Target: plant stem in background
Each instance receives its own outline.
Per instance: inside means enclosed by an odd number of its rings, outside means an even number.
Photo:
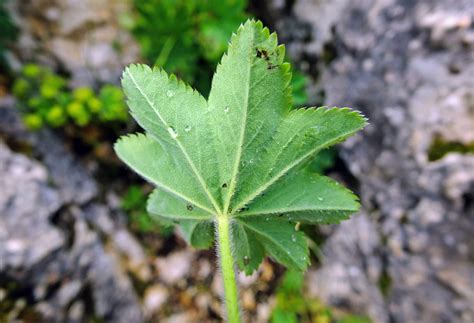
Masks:
[[[231,246],[231,234],[230,232],[231,228],[229,216],[217,216],[217,240],[220,263],[224,285],[225,293],[225,303],[227,311],[227,319],[229,323],[236,323],[240,322],[240,315],[238,301],[238,291],[236,282],[236,278]]]

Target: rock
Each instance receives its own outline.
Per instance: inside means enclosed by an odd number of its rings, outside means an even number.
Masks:
[[[49,255],[57,251],[64,243],[64,236],[54,228],[50,221],[51,217],[61,206],[61,200],[57,191],[51,188],[47,182],[47,173],[45,168],[37,162],[31,160],[22,155],[13,153],[0,141],[0,200],[0,273],[9,270],[17,270],[23,268],[30,268],[38,264]]]
[[[148,265],[147,258],[142,247],[129,231],[114,220],[115,216],[111,217],[111,212],[106,206],[94,204],[85,207],[85,212],[86,220],[102,234],[110,238],[116,252],[125,258],[126,269],[135,275],[139,279],[142,281],[149,281],[151,278],[151,271]],[[120,214],[119,218],[125,217],[125,215]],[[117,209],[114,213],[120,212]]]
[[[9,140],[24,145],[30,146],[34,154],[44,165],[48,171],[48,175],[57,189],[63,204],[70,203],[77,203],[82,204],[89,201],[96,195],[98,190],[97,185],[88,172],[75,158],[66,148],[62,142],[49,130],[45,129],[33,133],[26,130],[21,120],[15,101],[13,97],[6,97],[0,101],[0,134],[4,134]]]
[[[377,286],[382,274],[382,261],[379,256],[380,251],[380,241],[373,224],[366,215],[361,214],[341,224],[337,230],[328,238],[324,250],[324,260],[322,268],[318,270],[310,269],[306,276],[309,296],[317,298],[321,298],[332,304],[360,314],[369,314],[377,322],[383,322],[388,320],[388,315],[382,293]],[[351,295],[355,297],[349,300],[346,296]],[[364,297],[358,297],[354,295],[364,295]]]
[[[162,322],[167,323],[189,323],[196,322],[196,313],[192,312],[193,311],[189,311],[187,312],[177,313],[170,316],[163,320]]]
[[[167,289],[160,285],[156,285],[146,288],[143,302],[144,312],[145,317],[150,318],[152,317],[152,315],[158,312],[163,304],[164,304],[168,301],[169,293]]]
[[[104,82],[117,82],[124,66],[139,59],[138,48],[130,34],[121,25],[119,19],[130,12],[129,4],[122,1],[71,0],[66,2],[58,0],[41,0],[32,2],[13,1],[8,3],[7,7],[20,31],[14,50],[18,60],[23,62],[32,61],[48,64],[56,70],[61,67],[71,74],[73,86],[90,85],[97,81]]]
[[[347,106],[363,111],[370,119],[370,126],[343,145],[342,154],[350,173],[357,179],[357,191],[363,203],[363,211],[356,218],[337,227],[326,243],[324,250],[326,257],[322,267],[308,275],[310,289],[328,303],[353,311],[368,313],[375,322],[472,322],[474,318],[472,294],[467,291],[474,275],[473,259],[474,211],[474,156],[451,153],[438,160],[430,160],[430,151],[435,148],[436,137],[448,143],[472,144],[474,136],[473,93],[474,83],[473,26],[474,8],[468,0],[406,1],[400,0],[321,1],[297,0],[284,6],[267,6],[280,37],[286,39],[294,60],[305,60],[318,83],[314,87],[325,92],[324,105]],[[295,26],[306,26],[310,32],[306,38],[293,37]]]
[[[174,252],[167,256],[158,258],[155,261],[155,265],[158,271],[160,279],[166,284],[171,285],[176,283],[183,279],[189,274],[192,269],[190,265],[194,259],[195,253],[191,250],[181,250],[183,251]]]
[[[107,210],[105,206],[93,201],[97,192],[97,184],[88,172],[64,146],[54,134],[48,131],[30,133],[18,124],[19,120],[15,110],[9,107],[9,102],[0,102],[0,206],[0,277],[16,289],[6,292],[12,294],[19,293],[18,301],[26,299],[44,321],[87,321],[93,317],[106,318],[114,322],[142,322],[141,307],[132,284],[123,267],[121,257],[126,258],[133,267],[139,267],[146,262],[145,254],[137,242],[115,218],[120,215]],[[31,145],[31,153],[39,160],[11,151],[1,139],[17,146]],[[9,316],[13,321],[21,311],[13,309]],[[102,238],[112,242],[105,248]]]
[[[259,272],[257,271],[256,270],[253,274],[249,275],[247,275],[243,272],[238,272],[237,278],[239,285],[239,286],[246,287],[246,288],[251,286],[256,283],[259,278]]]

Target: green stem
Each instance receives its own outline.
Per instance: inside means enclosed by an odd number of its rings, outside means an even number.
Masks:
[[[217,216],[217,226],[218,246],[220,262],[224,285],[225,295],[225,301],[227,312],[227,319],[229,323],[240,323],[240,314],[238,300],[238,292],[234,264],[234,260],[232,255],[231,242],[231,236],[230,229],[231,231],[230,219],[226,216]]]

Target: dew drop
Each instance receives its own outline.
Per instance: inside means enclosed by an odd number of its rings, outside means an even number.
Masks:
[[[321,197],[316,198],[320,201],[323,201],[323,198]]]
[[[248,265],[250,262],[250,258],[248,256],[244,256],[243,259],[244,265]]]
[[[297,236],[293,235],[291,237],[292,242],[296,242],[296,237]]]
[[[269,221],[269,217],[268,217],[264,220]]]
[[[224,109],[224,112],[227,113],[229,112],[229,108],[227,105]]]
[[[192,211],[193,210],[193,206],[190,204],[189,203],[186,207],[188,211]]]
[[[167,96],[169,97],[173,97],[174,96],[174,92],[172,90],[168,90],[166,93]]]
[[[222,186],[222,188],[227,188],[227,183],[223,183]]]
[[[191,126],[187,125],[189,126],[185,126],[184,130],[186,131],[184,132],[188,132],[191,131],[192,127],[191,129]]]
[[[176,139],[178,136],[178,134],[175,129],[171,126],[169,126],[168,129],[167,129],[170,135],[173,139]]]

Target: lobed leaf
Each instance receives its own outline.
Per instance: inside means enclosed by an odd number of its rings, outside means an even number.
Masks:
[[[218,66],[212,82],[211,91],[207,100],[182,82],[160,70],[142,65],[131,65],[123,72],[122,83],[132,115],[145,130],[147,135],[135,135],[122,137],[115,146],[118,155],[129,166],[157,187],[148,200],[148,211],[163,220],[178,222],[187,241],[197,248],[211,247],[214,235],[214,222],[219,216],[232,218],[232,238],[237,266],[248,274],[256,270],[266,254],[286,266],[302,270],[309,264],[308,250],[304,234],[295,230],[295,222],[322,223],[337,223],[358,210],[357,198],[349,191],[326,177],[308,173],[304,166],[320,151],[345,139],[365,126],[366,120],[360,113],[346,108],[316,108],[292,109],[290,81],[290,65],[284,62],[284,47],[278,45],[276,34],[272,34],[258,22],[251,20],[240,27],[232,37],[228,50]]]

